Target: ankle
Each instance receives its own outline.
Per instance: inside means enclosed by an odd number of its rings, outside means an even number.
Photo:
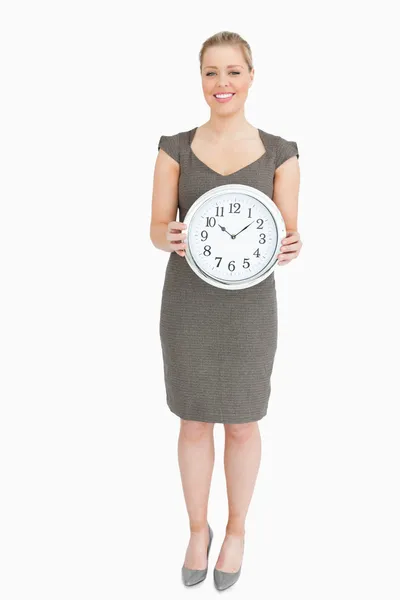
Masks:
[[[227,525],[226,526],[226,535],[231,535],[235,536],[244,537],[245,535],[245,525],[243,522],[233,521],[228,521]]]
[[[207,520],[204,522],[194,522],[190,523],[190,533],[203,533],[208,531],[208,524]]]

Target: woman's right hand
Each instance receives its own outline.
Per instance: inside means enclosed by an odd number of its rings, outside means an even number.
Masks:
[[[178,254],[183,257],[185,256],[185,250],[187,245],[186,238],[187,234],[186,230],[188,226],[184,223],[176,221],[172,221],[168,223],[166,237],[169,242],[170,249]]]

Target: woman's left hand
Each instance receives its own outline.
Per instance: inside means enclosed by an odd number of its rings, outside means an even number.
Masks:
[[[278,265],[284,265],[288,264],[291,260],[295,258],[299,255],[302,245],[299,232],[295,231],[287,231],[286,237],[282,240],[281,244],[280,254],[278,254]]]

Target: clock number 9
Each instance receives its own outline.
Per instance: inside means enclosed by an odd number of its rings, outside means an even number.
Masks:
[[[201,237],[202,235],[201,241],[205,241],[208,237],[208,234],[204,229],[201,233]]]

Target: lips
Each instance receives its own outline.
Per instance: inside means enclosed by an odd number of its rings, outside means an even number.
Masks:
[[[233,93],[229,93],[230,95],[226,97],[220,98],[216,96],[218,95],[213,95],[215,99],[218,103],[226,103],[230,102],[233,98],[235,94]]]

